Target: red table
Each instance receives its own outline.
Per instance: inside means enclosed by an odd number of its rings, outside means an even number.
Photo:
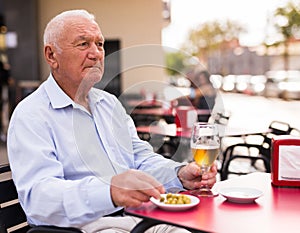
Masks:
[[[160,108],[136,108],[128,112],[131,116],[137,125],[141,125],[141,124],[145,125],[149,125],[154,122],[159,120],[160,119],[165,119],[166,122],[171,123],[175,123],[176,113],[176,108],[170,109],[166,109],[162,107],[158,107]],[[198,119],[208,119],[211,114],[211,110],[200,109],[196,109],[198,117]]]
[[[300,188],[276,188],[271,185],[271,178],[269,173],[254,173],[216,183],[214,189],[218,190],[225,187],[250,187],[259,189],[263,191],[263,196],[259,197],[254,203],[246,204],[237,204],[229,202],[221,195],[213,198],[201,198],[199,205],[189,210],[180,212],[170,212],[159,209],[149,202],[138,208],[126,208],[126,214],[140,217],[144,219],[142,223],[135,228],[132,232],[137,232],[143,225],[148,227],[160,223],[166,223],[200,231],[201,232],[234,233],[254,233],[258,232],[265,233],[282,233],[284,232],[295,233],[300,231],[299,221],[300,211]]]
[[[151,126],[153,125],[147,126],[140,126],[136,127],[138,133],[142,133],[155,134],[173,137],[181,137],[190,139],[191,135],[191,129],[178,129],[176,126],[176,124],[168,124],[160,126],[158,125]]]
[[[133,109],[148,109],[161,108],[162,106],[162,102],[153,100],[129,100],[131,101],[127,101],[126,104],[127,106]]]
[[[142,109],[138,108],[134,109],[130,114],[131,115],[151,115],[165,117],[175,117],[176,113],[176,110],[174,109],[166,109],[161,107],[159,108],[147,108],[149,109],[143,108],[145,109],[141,108]],[[196,109],[198,115],[200,115],[207,116],[211,114],[211,112],[210,110],[200,109]]]

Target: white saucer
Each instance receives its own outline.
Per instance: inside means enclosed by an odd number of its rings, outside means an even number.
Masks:
[[[189,204],[166,204],[152,197],[150,199],[151,202],[160,208],[165,210],[172,211],[181,211],[186,210],[195,206],[199,204],[200,201],[199,198],[196,197],[191,195],[183,194],[191,199],[191,203]],[[165,197],[166,197],[167,194],[163,194],[160,196]]]
[[[236,203],[251,203],[253,202],[263,194],[264,193],[260,190],[253,188],[234,187],[230,188],[224,188],[220,190],[219,189],[219,194],[220,194],[226,198],[227,198],[228,201]]]

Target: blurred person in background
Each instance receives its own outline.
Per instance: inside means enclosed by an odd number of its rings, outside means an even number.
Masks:
[[[188,76],[188,78],[191,82],[191,89],[190,98],[192,102],[193,106],[194,106],[199,109],[207,109],[212,110],[215,104],[216,98],[217,93],[210,80],[210,73],[206,70],[202,70],[200,71],[196,71]]]
[[[204,110],[208,110],[212,111],[214,107],[216,102],[217,92],[210,80],[210,73],[206,70],[199,70],[196,68],[186,73],[186,77],[190,82],[190,93],[177,99],[177,105],[182,106],[186,105],[188,106],[192,106],[197,109]],[[203,115],[199,113],[198,117],[198,121],[203,122],[208,122],[210,115],[208,114]]]

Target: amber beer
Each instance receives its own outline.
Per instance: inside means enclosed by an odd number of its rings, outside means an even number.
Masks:
[[[194,148],[191,148],[193,157],[196,163],[200,166],[204,166],[209,167],[213,164],[217,157],[219,152],[219,146],[210,146],[202,145],[198,145]]]

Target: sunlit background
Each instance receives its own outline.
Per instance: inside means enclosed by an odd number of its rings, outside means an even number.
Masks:
[[[187,75],[193,68],[209,70],[211,81],[219,94],[217,100],[223,104],[221,110],[218,114],[227,116],[226,127],[237,128],[244,133],[250,131],[264,132],[273,120],[286,122],[292,127],[300,128],[300,113],[299,109],[300,93],[300,0],[138,0],[91,0],[87,1],[77,0],[62,1],[58,0],[0,0],[0,59],[10,71],[10,82],[3,86],[3,100],[0,136],[4,151],[7,129],[12,111],[19,101],[36,89],[49,76],[49,69],[43,58],[43,50],[42,37],[45,25],[51,18],[60,12],[71,9],[86,9],[94,14],[106,39],[105,46],[106,54],[105,73],[101,82],[94,87],[105,90],[117,96],[122,102],[127,111],[131,115],[137,126],[163,126],[167,123],[173,123],[178,105],[173,105],[172,98],[168,98],[171,90],[176,90],[176,94],[189,96],[191,83],[187,79]],[[163,115],[133,114],[141,101],[147,104],[156,104],[161,112],[167,111],[171,112],[172,121],[165,120]],[[5,152],[1,152],[0,159],[6,161]],[[166,141],[158,141],[160,145]],[[215,107],[212,111],[219,111]]]
[[[224,20],[228,19],[236,21],[244,25],[247,29],[247,33],[241,34],[240,41],[241,45],[252,46],[259,45],[264,41],[267,31],[271,30],[270,34],[277,35],[270,28],[268,29],[268,21],[276,8],[286,5],[287,2],[300,2],[296,0],[288,1],[290,0],[264,0],[260,1],[256,0],[255,1],[247,0],[242,1],[238,0],[228,0],[224,1],[220,0],[212,0],[208,1],[198,0],[170,0],[171,10],[171,24],[162,30],[162,44],[169,47],[180,48],[187,39],[189,31],[202,23],[215,20]]]

